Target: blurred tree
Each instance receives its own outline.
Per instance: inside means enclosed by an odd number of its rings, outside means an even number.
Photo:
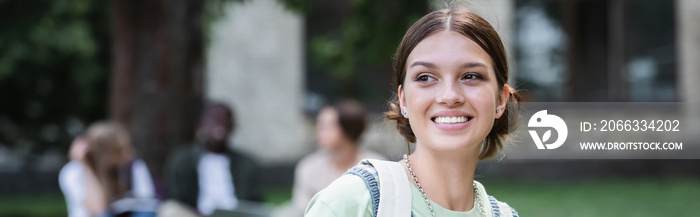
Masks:
[[[113,118],[127,125],[132,133],[132,141],[141,157],[145,160],[152,172],[154,179],[159,180],[163,177],[165,159],[175,147],[192,143],[199,111],[202,101],[203,51],[204,47],[202,18],[204,2],[197,0],[156,0],[150,1],[128,0],[113,0],[112,5],[112,18],[113,38],[111,114]]]
[[[66,151],[72,138],[82,132],[84,126],[93,121],[105,117],[109,52],[109,47],[99,46],[109,42],[109,28],[106,14],[108,5],[102,1],[80,0],[64,0],[8,1],[0,1],[0,70],[0,144],[24,150],[31,153],[59,148]]]
[[[395,51],[404,34],[412,24],[429,11],[428,1],[424,0],[346,0],[351,9],[339,8],[341,14],[349,10],[346,17],[342,17],[341,26],[327,27],[320,31],[310,30],[308,43],[309,51],[310,67],[312,71],[320,71],[327,75],[331,81],[326,83],[339,84],[326,86],[323,90],[315,90],[311,87],[312,91],[330,94],[329,98],[348,97],[365,98],[373,98],[372,92],[385,93],[390,85],[379,86],[367,86],[374,80],[380,79],[382,84],[388,84],[390,76],[391,62]],[[373,97],[379,97],[381,102],[385,102],[386,96],[377,94]],[[376,75],[379,71],[383,75]],[[335,3],[339,5],[345,4]]]

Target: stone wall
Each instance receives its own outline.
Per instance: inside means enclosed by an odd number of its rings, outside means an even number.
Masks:
[[[211,99],[228,103],[234,108],[238,127],[230,139],[236,148],[250,154],[264,164],[293,161],[311,150],[313,146],[310,140],[310,126],[304,118],[303,114],[305,67],[304,17],[286,9],[275,0],[253,0],[242,3],[229,4],[224,10],[226,15],[213,25],[211,39],[208,49],[206,87],[206,96]]]

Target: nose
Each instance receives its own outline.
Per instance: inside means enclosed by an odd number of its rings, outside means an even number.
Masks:
[[[456,85],[450,82],[449,82],[447,83],[446,83],[444,88],[440,95],[436,98],[436,102],[441,105],[447,106],[448,107],[452,107],[460,105],[464,103],[465,99],[465,97],[458,85]]]

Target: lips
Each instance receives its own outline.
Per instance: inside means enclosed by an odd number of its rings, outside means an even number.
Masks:
[[[431,120],[436,123],[441,124],[454,124],[467,122],[471,120],[474,116],[468,113],[461,111],[448,110],[446,111],[441,111],[434,114],[430,117]]]
[[[440,124],[452,124],[463,123],[468,121],[471,120],[471,117],[465,116],[460,116],[458,117],[435,117],[431,119],[434,122]]]
[[[431,120],[436,127],[441,130],[448,131],[454,131],[461,130],[467,127],[474,116],[468,113],[460,111],[441,111],[432,115]]]

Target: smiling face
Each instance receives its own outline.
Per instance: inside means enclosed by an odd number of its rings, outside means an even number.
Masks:
[[[458,33],[451,31],[440,31],[424,39],[412,50],[407,59],[405,67],[406,75],[402,86],[397,87],[401,109],[407,111],[407,117],[416,137],[416,143],[438,151],[466,151],[477,154],[481,143],[489,133],[496,118],[500,118],[508,95],[508,85],[499,88],[491,58],[480,46],[470,39]]]

